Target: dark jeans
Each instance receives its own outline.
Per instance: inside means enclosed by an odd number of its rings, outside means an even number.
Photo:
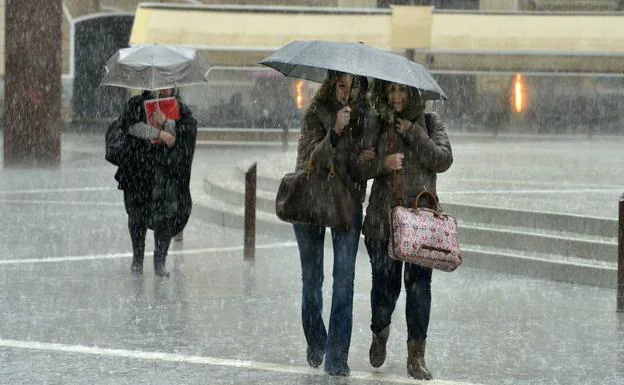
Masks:
[[[352,330],[353,285],[355,272],[355,264],[362,222],[362,211],[360,206],[356,211],[351,229],[347,231],[337,231],[332,229],[332,237],[334,257],[333,274],[332,303],[329,320],[329,330],[325,326],[322,317],[323,302],[322,291],[324,276],[323,268],[325,227],[301,224],[293,225],[299,249],[302,272],[302,323],[305,336],[309,347],[320,354],[325,353],[325,370],[329,372],[348,370],[347,362]]]
[[[408,335],[408,340],[426,340],[430,316],[431,302],[431,285],[432,269],[392,259],[388,254],[388,240],[372,239],[366,237],[365,242],[370,260],[372,272],[371,306],[372,314],[371,331],[378,333],[390,325],[393,312],[401,290],[401,278],[403,268],[405,264],[403,279],[406,291],[406,316]]]
[[[150,213],[148,203],[144,203],[136,200],[129,194],[125,193],[124,197],[128,215],[128,227],[131,239],[133,251],[133,259],[142,263],[144,259],[145,241]],[[164,223],[157,223],[154,227],[154,237],[155,241],[154,258],[155,261],[165,261],[173,235],[170,224]]]

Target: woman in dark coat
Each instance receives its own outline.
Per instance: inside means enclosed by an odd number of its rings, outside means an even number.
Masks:
[[[146,91],[130,99],[118,121],[126,131],[126,145],[115,177],[124,193],[124,203],[129,220],[128,225],[133,247],[132,271],[137,274],[142,274],[146,233],[148,228],[154,230],[155,245],[154,256],[154,267],[156,275],[165,277],[169,275],[165,267],[167,253],[172,237],[183,229],[189,218],[192,206],[190,191],[191,167],[196,143],[197,123],[188,107],[177,98],[181,117],[176,122],[162,119],[158,128],[145,130],[143,135],[138,134],[147,123],[144,102],[153,98],[153,92]],[[168,126],[176,134],[172,141],[167,130]],[[160,96],[170,96],[173,90],[165,90]]]
[[[407,370],[410,376],[419,379],[432,379],[431,374],[425,364],[425,347],[431,307],[431,269],[391,259],[388,254],[389,233],[389,214],[392,208],[400,204],[411,207],[417,194],[424,190],[436,194],[436,175],[447,170],[452,165],[453,156],[445,125],[435,113],[425,113],[425,104],[418,91],[401,84],[382,82],[379,101],[380,117],[380,131],[375,149],[377,156],[367,164],[367,176],[374,179],[363,227],[363,232],[372,270],[371,306],[372,314],[371,328],[373,336],[369,354],[371,365],[376,368],[384,364],[392,314],[401,290],[402,272],[406,293],[406,317],[408,333],[407,344],[408,349]]]
[[[302,323],[307,345],[307,360],[310,366],[319,367],[325,358],[324,370],[330,375],[343,376],[349,375],[348,357],[352,328],[353,285],[356,259],[362,220],[362,202],[365,196],[366,180],[358,178],[358,159],[361,152],[362,123],[360,118],[364,105],[365,82],[351,75],[331,71],[304,114],[297,152],[296,171],[310,167],[328,172],[330,164],[334,166],[336,175],[346,184],[356,207],[352,215],[352,224],[348,230],[331,229],[334,249],[332,298],[328,329],[322,319],[323,299],[322,295],[324,254],[325,227],[313,224],[293,224],[299,250],[302,273]],[[325,204],[320,196],[318,201],[309,204]],[[351,94],[360,96],[351,99]]]

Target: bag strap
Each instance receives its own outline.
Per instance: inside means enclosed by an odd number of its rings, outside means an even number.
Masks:
[[[396,169],[393,173],[393,196],[400,206],[404,206],[404,199],[403,201],[404,193],[404,186],[403,173]]]
[[[329,171],[328,175],[333,176],[337,175],[336,174],[336,170],[335,165],[333,159],[331,159],[330,164]],[[314,167],[312,157],[309,158],[306,169],[306,170],[309,175],[312,171],[313,173]]]

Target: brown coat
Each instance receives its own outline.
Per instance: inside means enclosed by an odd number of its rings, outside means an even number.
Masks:
[[[313,169],[322,172],[327,173],[332,164],[337,174],[347,185],[356,203],[363,203],[366,191],[366,179],[359,170],[360,164],[357,157],[361,151],[361,130],[356,128],[357,117],[353,113],[350,123],[342,134],[338,136],[334,133],[334,137],[332,142],[332,133],[339,107],[337,103],[322,103],[318,101],[313,101],[304,114],[298,145],[296,170],[301,170],[307,168],[310,160]]]
[[[363,228],[363,234],[368,237],[376,239],[389,239],[389,211],[398,204],[393,195],[394,185],[394,173],[384,165],[385,157],[393,153],[404,153],[403,169],[397,172],[402,174],[404,186],[403,201],[405,205],[412,205],[414,199],[417,194],[425,189],[430,192],[436,194],[436,174],[446,171],[451,165],[453,161],[452,151],[446,130],[446,126],[435,113],[428,113],[413,124],[420,126],[412,128],[404,137],[395,130],[394,124],[387,122],[382,122],[381,132],[378,137],[376,148],[377,156],[361,167],[365,170],[363,176],[374,179]]]

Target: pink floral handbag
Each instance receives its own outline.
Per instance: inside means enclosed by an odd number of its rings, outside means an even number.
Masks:
[[[398,260],[448,272],[453,271],[463,263],[460,253],[456,218],[441,211],[436,195],[423,190],[414,201],[415,207],[422,196],[426,194],[436,209],[421,207],[408,208],[403,206],[397,206],[390,211],[390,240],[388,250],[390,257]]]

